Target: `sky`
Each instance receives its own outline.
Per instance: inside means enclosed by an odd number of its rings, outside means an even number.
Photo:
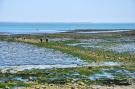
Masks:
[[[0,0],[0,22],[87,22],[106,23],[135,23],[135,0]]]

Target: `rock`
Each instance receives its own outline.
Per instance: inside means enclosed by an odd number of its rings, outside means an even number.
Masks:
[[[44,87],[41,88],[46,89],[45,85]]]
[[[48,86],[54,86],[52,84]]]
[[[76,89],[73,87],[71,87],[71,89]]]
[[[83,85],[84,85],[86,84],[82,82],[78,82],[78,84],[82,86]]]
[[[35,89],[40,89],[40,87],[35,87]]]
[[[7,86],[4,88],[2,89],[11,89]]]

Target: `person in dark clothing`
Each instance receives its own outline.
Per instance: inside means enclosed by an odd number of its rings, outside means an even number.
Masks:
[[[46,37],[46,42],[48,42],[48,39]]]
[[[42,37],[40,40],[41,44],[43,41]]]

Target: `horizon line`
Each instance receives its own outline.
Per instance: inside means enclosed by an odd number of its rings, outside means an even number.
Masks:
[[[101,23],[110,24],[108,23],[115,24],[120,24],[118,23],[125,24],[129,24],[127,23],[135,24],[135,22],[82,22],[84,21],[80,22],[71,22],[73,21],[69,22],[61,22],[63,21],[59,22],[61,21],[54,22],[56,21],[52,22],[54,21],[50,22],[52,21],[48,22],[50,21],[46,22],[34,22],[36,21],[32,22],[26,22],[28,21],[25,22],[21,21],[23,22],[17,21],[0,21],[0,23],[91,23],[95,24],[98,23],[96,24],[100,23],[103,24]]]

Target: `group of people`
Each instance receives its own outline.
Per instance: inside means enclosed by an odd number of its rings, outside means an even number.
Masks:
[[[43,41],[42,37],[40,40],[41,44]],[[45,42],[48,42],[48,39],[46,37]]]

